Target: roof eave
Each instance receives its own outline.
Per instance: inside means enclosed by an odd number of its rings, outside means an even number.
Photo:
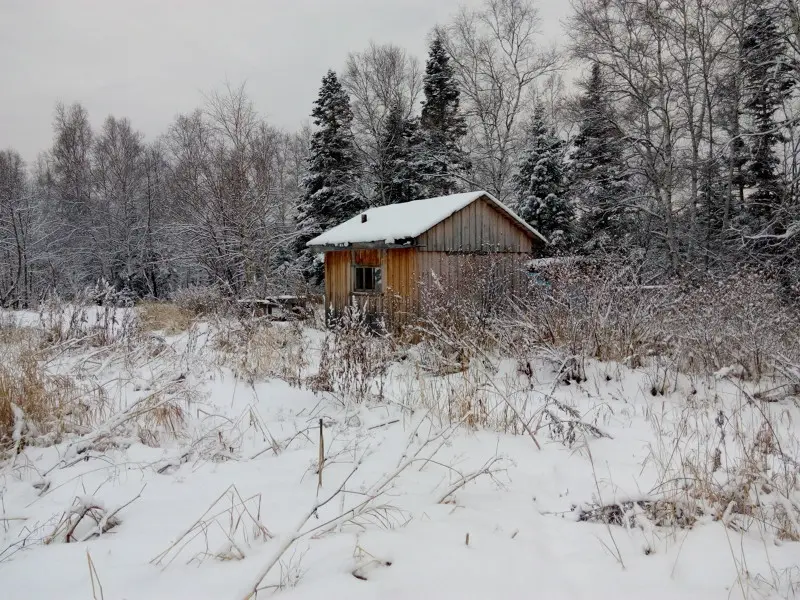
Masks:
[[[402,239],[400,242],[388,243],[384,241],[362,242],[351,242],[339,244],[321,243],[323,244],[307,244],[308,247],[320,252],[341,251],[348,250],[371,249],[407,249],[417,247],[416,238],[408,238],[408,241]]]

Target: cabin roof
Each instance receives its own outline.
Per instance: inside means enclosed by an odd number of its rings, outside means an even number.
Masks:
[[[480,198],[485,198],[498,209],[506,214],[531,237],[535,237],[547,243],[546,239],[509,208],[484,190],[451,195],[371,208],[336,226],[309,241],[306,246],[346,246],[350,244],[369,243],[383,243],[391,245],[406,240],[415,238]]]

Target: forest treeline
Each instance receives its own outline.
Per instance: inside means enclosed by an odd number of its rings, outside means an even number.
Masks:
[[[102,282],[135,297],[164,298],[186,286],[214,286],[233,296],[286,292],[320,284],[320,260],[304,248],[306,240],[364,208],[469,190],[485,189],[510,206],[551,241],[549,254],[614,255],[635,267],[642,283],[723,276],[742,268],[757,269],[790,294],[800,290],[800,5],[797,0],[575,0],[559,45],[545,44],[535,3],[528,0],[487,0],[479,10],[462,9],[447,24],[431,24],[428,57],[422,62],[400,47],[376,41],[322,75],[318,97],[307,99],[313,123],[290,132],[276,128],[257,113],[243,86],[210,93],[198,110],[177,116],[162,135],[148,141],[125,116],[109,116],[95,129],[82,104],[55,106],[52,145],[28,165],[13,148],[0,152],[0,305],[30,307],[52,292],[67,296]],[[563,84],[566,69],[583,73],[574,86]]]

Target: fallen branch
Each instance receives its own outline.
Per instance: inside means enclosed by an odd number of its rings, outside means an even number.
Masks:
[[[419,457],[423,450],[436,440],[445,437],[459,426],[459,421],[426,440],[412,455],[408,457],[408,449],[415,438],[419,425],[413,430],[402,456],[395,470],[385,476],[362,493],[364,499],[354,506],[342,512],[334,518],[307,530],[303,530],[307,522],[314,516],[318,514],[318,510],[346,491],[345,486],[360,467],[363,457],[358,460],[354,467],[337,489],[325,499],[314,503],[309,511],[305,513],[291,533],[287,535],[265,565],[257,574],[253,582],[238,597],[248,600],[255,597],[261,587],[263,581],[285,553],[296,541],[321,529],[331,530],[346,522],[350,522],[371,510],[376,499],[385,493],[393,481],[409,467],[423,458]],[[442,446],[441,444],[433,450],[431,455],[423,460],[430,461]]]
[[[287,535],[265,565],[259,572],[254,580],[254,584],[248,587],[242,596],[244,600],[248,600],[256,595],[262,582],[284,554],[292,545],[296,541],[308,533],[301,531],[310,518],[318,513],[318,510],[327,504],[343,491],[345,486],[350,479],[357,471],[361,464],[359,461],[337,489],[330,495],[326,499],[316,502],[308,512],[304,514],[291,534]]]
[[[457,491],[472,481],[483,475],[488,475],[492,476],[497,470],[493,470],[492,466],[499,462],[502,462],[503,458],[495,456],[488,461],[479,469],[461,478],[461,479],[448,489],[448,491],[437,500],[438,505],[446,501],[445,500]]]

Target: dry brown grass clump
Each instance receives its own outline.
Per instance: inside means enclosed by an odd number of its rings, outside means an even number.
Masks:
[[[89,401],[94,401],[96,395],[83,390],[68,376],[48,374],[32,351],[27,350],[0,365],[0,448],[7,448],[28,443],[40,444],[57,441],[61,435],[70,431],[80,430],[93,419]],[[15,427],[18,434],[14,440]]]
[[[175,303],[146,301],[137,306],[137,311],[142,329],[146,331],[162,331],[168,335],[175,335],[188,330],[194,321],[194,314],[188,309]]]
[[[100,388],[91,388],[81,384],[72,377],[49,370],[46,362],[52,359],[52,343],[45,328],[22,326],[11,319],[4,319],[0,326],[0,450],[12,448],[19,450],[26,444],[43,445],[58,442],[65,433],[84,433],[105,408],[104,395]]]

